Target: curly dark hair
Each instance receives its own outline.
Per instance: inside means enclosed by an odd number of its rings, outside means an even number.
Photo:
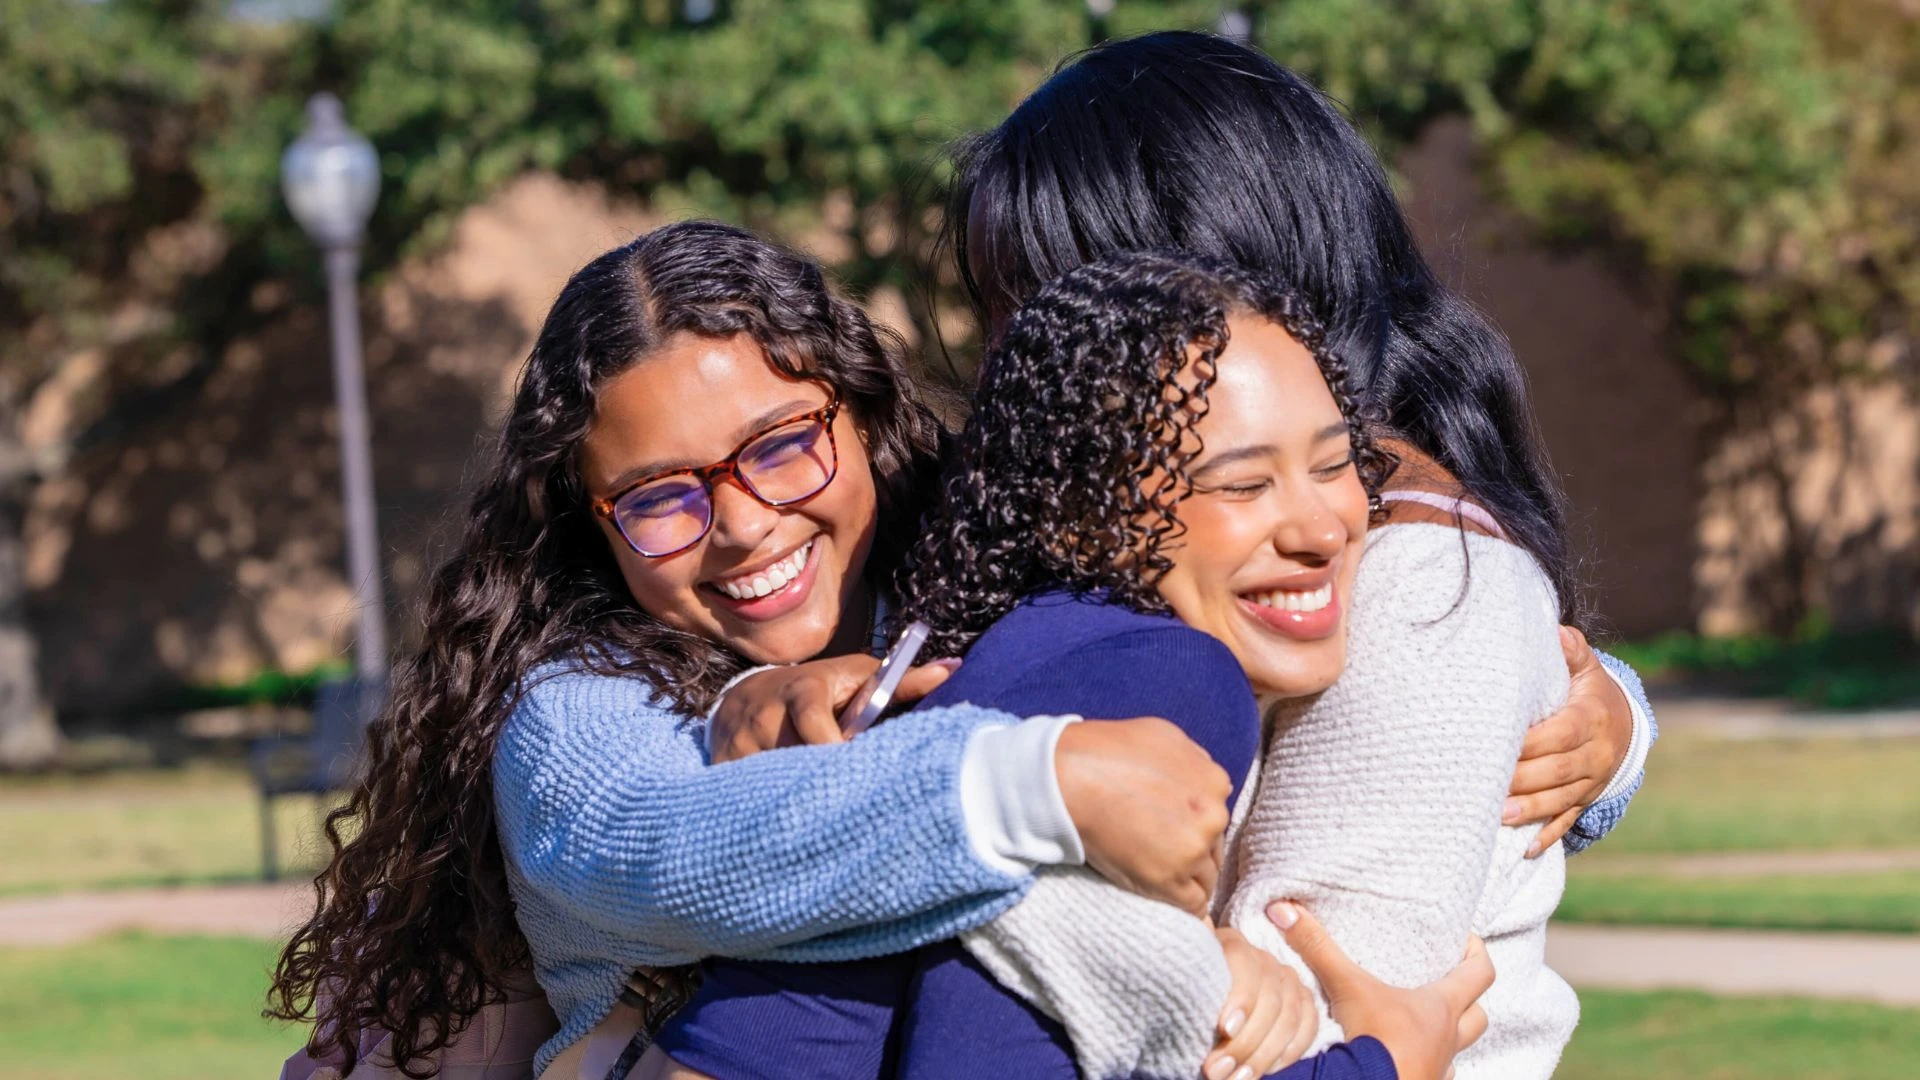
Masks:
[[[931,513],[903,583],[900,619],[926,621],[936,655],[962,655],[989,626],[1034,592],[1057,588],[1080,594],[1099,592],[1138,611],[1167,612],[1155,586],[1172,566],[1164,548],[1184,532],[1177,505],[1192,492],[1187,470],[1203,449],[1196,427],[1206,413],[1219,358],[1229,341],[1228,316],[1245,311],[1276,323],[1312,353],[1349,427],[1358,471],[1376,517],[1381,509],[1378,491],[1393,467],[1393,458],[1373,442],[1347,383],[1347,361],[1328,348],[1325,324],[1297,294],[1228,262],[1175,252],[1116,254],[1075,268],[1045,286],[1016,313],[984,362],[973,409],[947,468],[941,500]]]
[[[903,559],[938,459],[939,423],[908,378],[903,344],[833,292],[817,264],[728,225],[691,221],[664,227],[594,259],[570,279],[544,320],[456,548],[431,580],[424,606],[420,651],[394,670],[391,697],[369,732],[365,777],[325,824],[333,857],[315,880],[319,903],[281,955],[268,1003],[273,1018],[317,1021],[309,1050],[355,1060],[354,1034],[367,1029],[390,1030],[395,1061],[413,1077],[432,1075],[431,1060],[483,1005],[501,999],[504,979],[530,965],[529,949],[515,922],[495,821],[491,769],[499,732],[532,669],[563,657],[596,671],[643,676],[692,714],[700,711],[745,661],[722,645],[666,626],[635,605],[587,503],[575,458],[595,416],[596,393],[608,380],[642,362],[672,334],[752,335],[779,370],[833,386],[866,432],[880,517],[867,573],[887,581]],[[670,970],[651,979],[667,999],[686,982]]]

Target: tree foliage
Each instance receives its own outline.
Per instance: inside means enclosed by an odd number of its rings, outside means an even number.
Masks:
[[[147,231],[196,215],[217,223],[246,276],[287,272],[301,253],[276,189],[278,152],[297,128],[302,98],[322,85],[343,93],[352,119],[382,150],[386,185],[371,239],[375,264],[437,241],[456,214],[528,168],[550,168],[682,208],[811,238],[858,288],[916,282],[945,140],[993,122],[1060,58],[1109,34],[1216,23],[1223,5],[1205,0],[952,0],[742,0],[690,7],[679,0],[447,0],[340,0],[323,21],[264,27],[234,24],[223,7],[195,0],[1,0],[8,32],[0,38],[0,145],[6,148],[0,243],[0,322],[13,331],[43,315],[80,316],[101,305]],[[1258,44],[1328,88],[1391,150],[1439,115],[1462,112],[1473,118],[1497,192],[1550,239],[1605,246],[1672,289],[1688,355],[1702,374],[1734,387],[1761,377],[1790,333],[1814,333],[1827,355],[1885,333],[1897,311],[1916,307],[1912,215],[1917,17],[1901,0],[1833,4],[1804,0],[1251,0],[1237,4]]]

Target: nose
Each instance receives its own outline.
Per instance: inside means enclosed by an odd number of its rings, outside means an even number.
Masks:
[[[1273,533],[1273,541],[1277,552],[1286,558],[1312,565],[1324,564],[1340,554],[1349,539],[1348,529],[1336,511],[1323,496],[1319,484],[1289,486],[1283,497],[1282,511]]]
[[[714,486],[711,496],[713,519],[708,538],[709,544],[716,548],[730,551],[751,552],[757,549],[778,524],[780,511],[767,506],[743,490],[736,481],[722,480]]]

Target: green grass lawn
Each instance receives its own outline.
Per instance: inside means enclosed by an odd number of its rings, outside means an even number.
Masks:
[[[0,948],[0,1080],[260,1080],[273,1075],[301,1038],[300,1031],[258,1017],[275,947],[262,941],[122,936],[75,946],[39,949]],[[1583,993],[1583,1020],[1558,1074],[1562,1080],[1869,1080],[1912,1077],[1920,1056],[1920,1012],[1862,1005],[1779,999],[1719,999],[1691,993]]]
[[[1820,876],[1774,876],[1677,879],[1652,875],[1617,876],[1570,873],[1567,892],[1555,917],[1564,921],[1639,924],[1663,924],[1809,930],[1851,930],[1908,933],[1920,932],[1920,871]]]
[[[1730,741],[1678,730],[1660,738],[1649,759],[1647,780],[1621,827],[1595,850],[1594,855],[1630,853],[1898,848],[1920,845],[1920,739],[1845,739]]]
[[[1920,1073],[1920,1011],[1856,1004],[1784,998],[1720,998],[1689,992],[1640,993],[1581,992],[1583,1016],[1555,1080],[1682,1080],[1909,1080]]]
[[[0,948],[0,1080],[225,1080],[263,1080],[274,1075],[300,1038],[298,1032],[259,1017],[276,946],[262,941],[216,938],[158,938],[123,936],[61,948]]]
[[[258,879],[261,873],[259,803],[247,774],[237,768],[197,766],[173,770],[122,771],[82,777],[0,778],[0,895],[121,886],[200,883]],[[277,800],[276,819],[282,872],[309,872],[317,866],[319,834],[317,800],[296,796]]]

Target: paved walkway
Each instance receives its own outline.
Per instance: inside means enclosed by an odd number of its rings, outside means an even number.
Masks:
[[[1779,852],[1720,852],[1683,854],[1611,855],[1600,852],[1583,857],[1577,865],[1579,877],[1647,875],[1684,879],[1870,874],[1920,870],[1920,849],[1894,849],[1886,850]]]
[[[1550,965],[1576,987],[1602,989],[1692,989],[1728,995],[1781,995],[1858,1000],[1920,1007],[1920,936],[1777,932],[1596,926],[1555,924],[1548,935],[1547,956]]]
[[[1862,1000],[1920,1007],[1920,936],[1730,931],[1556,924],[1549,935],[1547,953],[1551,965],[1577,987],[1616,989],[1694,989],[1723,994],[1768,994]],[[125,929],[171,934],[208,934],[282,938],[305,913],[312,896],[309,884],[294,884],[93,893],[0,900],[0,945],[58,945]]]
[[[308,914],[312,900],[312,885],[300,883],[76,893],[0,900],[0,945],[58,945],[128,929],[176,935],[196,934],[283,938]]]

